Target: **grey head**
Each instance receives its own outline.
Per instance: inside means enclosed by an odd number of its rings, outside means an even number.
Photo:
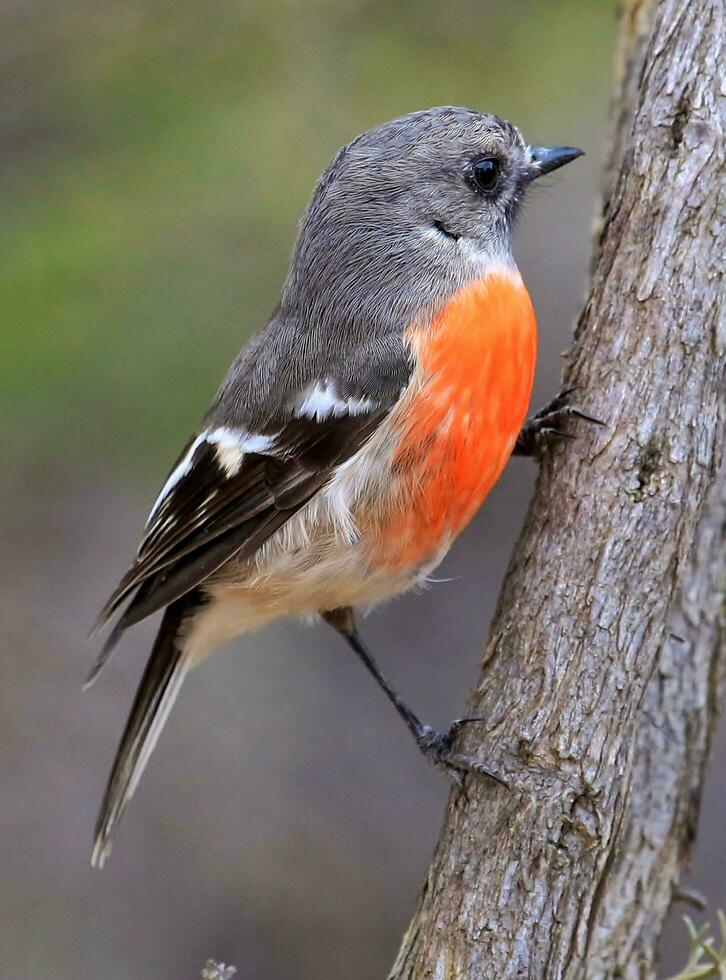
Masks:
[[[571,147],[530,148],[517,127],[496,116],[461,108],[441,107],[409,114],[365,132],[339,151],[320,179],[301,224],[290,273],[282,294],[283,311],[303,317],[308,324],[335,321],[366,332],[410,321],[413,314],[425,312],[494,264],[512,265],[511,229],[528,184],[535,178],[579,156],[582,152]]]
[[[339,151],[319,180],[301,223],[290,269],[279,303],[267,324],[241,353],[231,369],[208,416],[209,424],[234,424],[255,431],[273,431],[300,393],[322,376],[335,378],[338,390],[366,397],[387,387],[397,393],[409,369],[408,350],[403,338],[407,326],[430,315],[460,288],[482,277],[493,265],[512,266],[511,228],[529,182],[582,154],[573,147],[529,147],[517,127],[496,116],[462,108],[442,107],[409,114],[363,133]]]

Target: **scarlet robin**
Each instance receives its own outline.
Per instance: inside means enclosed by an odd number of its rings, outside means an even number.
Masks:
[[[284,617],[322,617],[343,635],[393,702],[425,755],[451,772],[488,772],[479,762],[454,751],[453,737],[461,722],[443,734],[422,723],[385,680],[357,632],[353,609],[370,607],[419,583],[434,569],[485,498],[513,451],[531,454],[572,410],[563,397],[523,427],[532,388],[537,346],[535,313],[511,252],[510,229],[529,183],[582,155],[572,147],[529,147],[516,127],[498,117],[460,108],[445,107],[412,113],[364,133],[340,150],[319,180],[301,224],[289,272],[273,314],[232,365],[197,434],[187,443],[154,504],[135,561],[101,612],[102,623],[126,604],[88,678],[91,684],[124,630],[160,609],[166,610],[112,768],[97,825],[92,863],[103,865],[118,821],[134,791],[187,672],[229,639]]]

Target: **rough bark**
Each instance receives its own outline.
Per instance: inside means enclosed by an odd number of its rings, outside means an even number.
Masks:
[[[601,220],[597,227],[592,283],[567,361],[566,381],[578,385],[578,400],[608,425],[554,451],[541,468],[536,493],[504,583],[478,683],[467,711],[488,721],[468,729],[463,746],[509,779],[512,790],[469,781],[468,800],[454,792],[415,915],[390,976],[396,980],[653,977],[659,930],[695,830],[701,786],[722,675],[726,499],[720,462],[726,413],[724,335],[719,315],[723,237],[717,198],[723,170],[718,75],[724,26],[721,0],[629,1],[623,9],[613,149]]]

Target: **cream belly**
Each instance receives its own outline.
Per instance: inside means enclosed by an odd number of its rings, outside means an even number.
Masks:
[[[405,489],[391,473],[390,461],[394,448],[388,435],[378,432],[357,454],[339,468],[331,482],[266,542],[255,556],[243,563],[229,561],[202,586],[211,601],[193,614],[183,643],[189,666],[197,665],[219,647],[235,637],[259,629],[280,618],[311,618],[321,611],[347,606],[370,608],[417,585],[441,562],[452,541],[450,537],[438,542],[433,552],[414,565],[385,567],[376,560],[379,530],[393,509],[406,505],[401,498]]]
[[[195,614],[183,646],[191,667],[196,666],[216,649],[236,637],[259,629],[280,618],[311,618],[321,611],[347,606],[370,608],[411,588],[423,580],[440,562],[448,549],[448,545],[425,565],[410,569],[371,568],[365,556],[363,544],[352,547],[325,548],[319,553],[313,548],[306,554],[266,565],[261,569],[250,569],[244,582],[235,582],[231,571],[209,583],[205,590],[211,601]]]

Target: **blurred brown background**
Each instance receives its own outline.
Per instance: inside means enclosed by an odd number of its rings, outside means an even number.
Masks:
[[[369,980],[386,974],[434,844],[447,790],[445,779],[424,764],[389,705],[331,632],[290,625],[243,640],[188,681],[103,873],[88,866],[93,820],[111,759],[153,632],[153,625],[134,630],[91,695],[79,688],[97,646],[84,638],[97,610],[130,559],[149,505],[183,442],[193,430],[232,357],[274,304],[300,215],[315,178],[337,147],[364,128],[412,109],[448,102],[485,108],[514,119],[533,142],[575,143],[589,156],[533,192],[518,232],[518,257],[540,315],[541,353],[535,400],[540,403],[557,391],[562,351],[581,298],[589,251],[589,227],[605,143],[616,6],[609,0],[402,2],[398,0],[123,0],[5,0],[0,15],[0,244],[2,507],[0,762],[1,978],[171,980],[197,976],[207,955],[234,963],[242,980]],[[515,460],[427,594],[406,596],[367,620],[364,630],[386,669],[426,719],[443,725],[462,711],[505,566],[532,488],[533,464]],[[713,909],[726,904],[723,738],[711,766],[693,883],[708,894]],[[664,943],[672,967],[684,960],[685,932],[675,916]]]

